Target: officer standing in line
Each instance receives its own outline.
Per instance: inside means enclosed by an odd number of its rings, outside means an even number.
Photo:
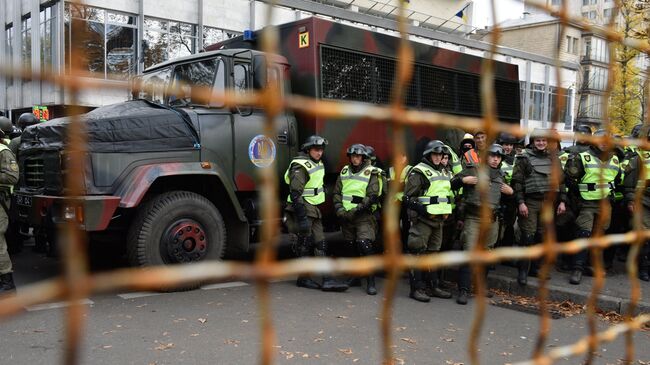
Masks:
[[[20,130],[23,131],[28,127],[32,125],[38,124],[39,121],[33,113],[22,113],[17,121],[17,125]],[[21,140],[21,136],[17,136],[10,141],[9,147],[18,160],[18,148],[20,144]]]
[[[463,169],[467,165],[478,165],[479,161],[479,157],[478,153],[476,149],[476,143],[473,135],[466,133],[460,143],[462,157],[461,161]]]
[[[380,174],[379,169],[373,167],[366,146],[359,144],[353,144],[348,148],[347,153],[350,164],[343,167],[336,182],[333,193],[333,202],[337,217],[341,220],[341,226],[344,240],[357,249],[359,256],[367,256],[375,254],[373,245],[376,238],[376,221],[373,213],[377,206],[380,190]],[[371,295],[376,295],[375,278],[372,274],[367,277],[366,294]]]
[[[9,119],[5,117],[1,117],[0,128],[3,134],[2,141],[5,146],[9,146],[11,140],[10,136],[14,129],[14,127],[12,123]]]
[[[400,162],[402,169],[399,178],[399,182],[401,189],[395,196],[396,201],[400,204],[400,235],[402,243],[402,252],[407,252],[407,247],[408,233],[410,226],[410,222],[408,217],[407,210],[403,203],[403,189],[408,175],[413,167],[408,162],[408,158],[406,154],[401,154],[399,163]],[[389,176],[390,180],[396,179],[396,167],[389,167]]]
[[[462,249],[468,252],[477,241],[479,232],[481,206],[486,203],[492,211],[492,217],[496,217],[496,212],[499,207],[502,194],[513,195],[513,189],[505,183],[504,175],[500,167],[505,152],[499,144],[492,144],[487,151],[487,158],[489,186],[487,201],[482,201],[477,186],[478,182],[479,166],[475,165],[466,167],[462,172],[454,176],[451,181],[452,189],[457,190],[462,187],[464,190],[461,210],[464,223],[464,229],[461,235]],[[469,266],[464,265],[459,268],[458,279],[459,295],[456,302],[462,305],[467,304],[471,286],[471,274]],[[488,250],[493,248],[498,238],[498,222],[493,218],[484,241]],[[486,279],[488,271],[486,267]]]
[[[559,169],[560,165],[556,150],[549,150],[549,141],[542,129],[534,129],[530,136],[530,146],[521,154],[517,156],[512,179],[515,199],[520,217],[519,224],[521,231],[520,246],[530,246],[540,242],[544,228],[541,216],[543,202],[548,199],[548,194],[552,192],[550,182],[554,162]],[[528,260],[521,260],[518,264],[518,273],[517,282],[521,285],[527,285],[527,275],[537,276],[538,267],[537,262],[532,263]],[[560,179],[559,189],[555,189],[559,203],[557,207],[557,215],[565,214],[566,208],[562,171],[557,172]],[[555,144],[555,139],[550,141]]]
[[[409,216],[412,222],[408,239],[408,246],[410,254],[419,255],[440,251],[443,235],[443,225],[446,219],[452,212],[453,194],[451,190],[450,179],[443,170],[441,163],[446,147],[440,140],[433,140],[428,143],[422,155],[422,160],[411,171],[408,177],[404,191],[404,198],[409,210]],[[451,293],[445,291],[439,287],[439,281],[438,272],[431,270],[424,272],[417,270],[409,270],[410,288],[410,297],[420,302],[430,302],[430,297],[451,298]]]
[[[8,217],[11,200],[11,195],[13,191],[13,187],[18,181],[19,170],[18,165],[13,154],[6,144],[0,142],[0,293],[7,292],[14,292],[15,286],[12,273],[13,271],[12,263],[8,251],[5,236],[8,227],[9,219]],[[4,137],[4,131],[7,127],[12,125],[10,120],[5,117],[0,117],[0,125],[1,137]]]
[[[325,257],[329,252],[323,231],[322,214],[318,206],[325,202],[324,180],[325,168],[321,159],[328,141],[320,136],[314,135],[307,138],[301,148],[302,152],[292,160],[284,176],[285,181],[289,186],[289,194],[286,212],[289,231],[297,236],[296,242],[293,246],[294,252],[298,257],[312,256]],[[348,286],[339,282],[328,276],[323,276],[322,285],[306,276],[301,276],[297,279],[296,286],[314,289],[321,289],[325,291],[346,291]]]
[[[621,183],[621,177],[620,162],[617,156],[610,151],[605,152],[606,145],[600,141],[597,145],[592,145],[584,152],[571,154],[565,165],[566,183],[579,192],[579,212],[575,224],[577,228],[577,238],[584,238],[591,237],[594,232],[596,222],[599,220],[601,201],[605,200],[605,204],[610,204],[616,185]],[[571,284],[576,285],[580,284],[584,271],[587,267],[589,255],[586,249],[573,256],[573,270],[570,280]],[[603,226],[598,228],[604,231],[609,227],[611,217],[609,215],[604,221]],[[601,156],[606,153],[603,166]],[[600,133],[593,136],[601,136],[605,134]]]
[[[636,153],[628,159],[624,165],[624,169],[625,175],[623,184],[624,188],[626,205],[630,215],[635,213],[635,197],[636,189],[643,183],[642,210],[642,227],[646,230],[650,230],[650,152],[642,149],[637,149]],[[638,276],[640,280],[646,281],[650,281],[650,240],[646,240],[641,249],[638,260]],[[635,138],[641,134],[637,130]],[[644,171],[640,172],[642,164]],[[641,173],[643,173],[640,180],[639,179]]]
[[[503,195],[502,197],[500,210],[501,212],[499,228],[499,236],[497,246],[513,246],[515,238],[514,226],[517,216],[514,195]],[[515,154],[514,147],[518,140],[513,135],[502,132],[496,142],[503,147],[505,155],[502,160],[501,167],[506,184],[512,186],[512,179],[515,160]]]

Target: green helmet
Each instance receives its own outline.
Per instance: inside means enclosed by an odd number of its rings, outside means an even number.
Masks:
[[[24,113],[22,114],[21,114],[17,122],[17,126],[21,129],[23,130],[29,126],[34,125],[39,123],[39,121],[33,113]]]
[[[306,139],[301,148],[302,151],[306,152],[312,147],[320,147],[324,148],[328,145],[328,141],[324,138],[317,135],[312,135]]]
[[[374,147],[370,146],[371,145],[366,145],[365,147],[368,158],[372,161],[374,161],[377,159]]]
[[[506,155],[504,150],[502,146],[499,144],[492,144],[488,149],[488,154],[499,155],[497,156],[503,157]]]
[[[356,155],[360,155],[364,157],[364,158],[368,158],[370,157],[367,150],[366,146],[362,144],[352,144],[347,150],[347,156]]]
[[[424,151],[423,152],[422,156],[425,157],[432,153],[440,154],[444,154],[447,148],[443,142],[439,140],[431,140],[427,145]]]
[[[6,136],[10,134],[13,130],[13,125],[11,121],[6,117],[0,117],[0,131],[2,131],[3,136]]]

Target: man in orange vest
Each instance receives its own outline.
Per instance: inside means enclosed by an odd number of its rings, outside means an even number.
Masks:
[[[463,167],[470,166],[478,166],[480,159],[476,147],[477,147],[475,139],[473,135],[466,133],[463,138],[461,142],[461,150],[462,156],[461,160]]]

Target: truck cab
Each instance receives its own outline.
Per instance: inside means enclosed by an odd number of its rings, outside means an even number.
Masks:
[[[217,96],[228,92],[247,93],[271,83],[282,93],[288,92],[289,65],[283,57],[251,50],[231,49],[203,53],[169,61],[155,66],[133,80],[132,100],[96,109],[79,117],[88,137],[85,151],[70,151],[67,147],[66,130],[70,124],[69,118],[60,118],[28,128],[23,135],[18,155],[21,173],[13,205],[19,220],[35,227],[50,244],[55,244],[57,228],[71,220],[95,238],[113,245],[124,245],[131,265],[141,266],[182,263],[221,258],[225,250],[247,250],[260,220],[258,214],[259,169],[273,168],[281,175],[297,149],[297,129],[294,115],[287,113],[278,115],[274,123],[275,133],[271,137],[263,134],[264,110],[247,105],[227,106]],[[84,166],[76,166],[83,171],[84,196],[66,197],[65,182],[69,153],[83,153]]]

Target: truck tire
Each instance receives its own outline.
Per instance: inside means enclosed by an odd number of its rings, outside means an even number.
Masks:
[[[185,191],[171,191],[156,196],[141,205],[129,230],[127,238],[127,254],[130,265],[143,267],[159,265],[167,265],[221,259],[224,252],[226,239],[226,228],[222,217],[217,208],[206,198],[196,193]]]

